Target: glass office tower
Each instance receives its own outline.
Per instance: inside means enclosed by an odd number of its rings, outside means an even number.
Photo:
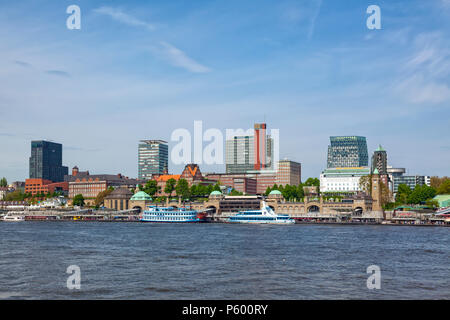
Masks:
[[[367,145],[365,137],[357,136],[331,136],[330,139],[330,144],[328,147],[328,151],[327,168],[350,167],[368,167],[368,152]]]
[[[64,175],[68,175],[68,167],[62,165],[62,144],[41,140],[43,141],[31,141],[31,156],[29,159],[29,175],[30,179],[41,179],[50,180],[54,182],[60,182],[64,181]]]
[[[156,174],[162,174],[167,173],[168,169],[168,146],[166,141],[160,140],[142,140],[138,147],[138,178],[142,180],[147,180],[152,179],[152,176]]]

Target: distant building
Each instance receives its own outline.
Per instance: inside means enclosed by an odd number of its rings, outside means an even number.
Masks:
[[[173,179],[178,182],[181,178],[182,179],[186,180],[189,186],[196,184],[201,184],[206,185],[215,184],[216,181],[206,178],[202,174],[198,165],[196,164],[187,164],[181,174],[177,175],[169,174],[153,175],[153,180],[156,180],[159,188],[160,186],[160,191],[157,195],[168,195],[164,191],[166,184],[168,180]]]
[[[376,168],[377,169],[380,175],[386,175],[388,174],[387,169],[387,153],[380,145],[374,152],[373,156],[372,157],[372,164],[371,171],[374,172]]]
[[[7,187],[0,187],[0,201],[2,201],[6,195],[6,194],[10,192],[10,189]]]
[[[361,177],[366,176],[370,174],[370,169],[367,167],[358,167],[354,168],[329,168],[323,171],[320,177],[320,192],[348,192],[355,193],[362,190],[359,183]]]
[[[286,159],[278,161],[278,166],[276,183],[279,185],[299,185],[301,182],[301,164],[297,162],[291,161]]]
[[[160,140],[142,140],[138,147],[138,179],[145,180],[151,180],[153,175],[159,175],[164,174],[168,172],[168,146],[166,141]]]
[[[25,188],[25,182],[23,181],[16,181],[11,183],[10,187],[15,190],[19,190],[23,192],[24,192]]]
[[[26,179],[25,184],[25,193],[29,193],[33,195],[40,194],[45,194],[49,193],[52,194],[57,191],[63,195],[67,195],[69,188],[68,182],[52,182],[51,180],[39,179]]]
[[[428,176],[415,175],[413,176],[405,176],[401,175],[403,176],[398,176],[394,177],[393,182],[393,192],[397,194],[399,184],[404,184],[408,186],[412,189],[413,189],[418,185],[426,185],[430,186],[430,179],[432,179]]]
[[[206,175],[208,179],[220,182],[220,184],[227,187],[232,188],[244,194],[248,194],[253,195],[257,193],[257,183],[256,179],[248,177],[244,174],[225,174],[211,173]]]
[[[253,135],[238,135],[226,140],[225,153],[226,169],[226,173],[231,174],[236,174],[247,173],[251,171],[269,169],[273,169],[273,165],[272,161],[273,157],[273,141],[271,137],[266,134],[266,123],[254,124],[254,131]]]
[[[106,208],[118,210],[126,210],[130,209],[129,204],[129,202],[133,194],[127,187],[118,187],[107,196],[104,199],[104,205]]]
[[[68,182],[68,195],[71,200],[75,195],[80,194],[87,200],[91,199],[86,203],[93,203],[93,201],[99,193],[110,187],[117,187],[124,186],[130,188],[135,188],[137,184],[144,183],[144,181],[129,178],[120,174],[113,175],[111,174],[96,174],[92,175],[87,171],[82,172],[75,166],[72,170],[72,175],[67,175],[63,178]]]
[[[368,167],[368,152],[366,138],[359,136],[331,136],[330,139],[330,144],[328,147],[327,168],[358,167]]]
[[[277,179],[277,175],[276,171],[270,170],[256,170],[248,171],[248,173],[234,174],[224,173],[211,173],[204,176],[208,179],[218,181],[223,185],[234,188],[236,190],[245,194],[253,195],[258,194],[264,194],[267,188],[267,187],[271,187],[276,183]]]
[[[49,180],[53,182],[60,182],[64,181],[64,175],[68,175],[68,167],[62,165],[62,144],[42,140],[40,141],[31,141],[31,156],[29,159],[29,175],[30,179],[40,179]]]

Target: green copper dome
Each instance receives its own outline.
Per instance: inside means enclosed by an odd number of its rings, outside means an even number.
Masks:
[[[378,176],[379,172],[377,168],[376,167],[373,173],[373,174],[377,174]]]
[[[219,191],[215,190],[216,191],[213,191],[209,194],[212,195],[221,195],[223,194]]]
[[[282,195],[282,193],[278,190],[273,190],[268,194],[271,195]]]
[[[152,199],[148,194],[143,191],[140,191],[138,192],[132,196],[130,200],[133,201],[152,201]]]

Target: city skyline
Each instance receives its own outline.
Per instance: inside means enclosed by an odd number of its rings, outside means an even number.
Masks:
[[[206,172],[215,173],[226,173],[226,165],[225,163],[222,165],[199,165],[202,171]],[[369,158],[371,159],[366,167],[369,171],[373,164],[373,160],[372,156],[382,147],[379,144],[378,148],[372,151],[368,147]],[[175,168],[181,167],[184,169],[187,164],[194,163],[193,161],[180,165],[171,165],[170,158],[171,150],[170,147],[168,151],[169,161],[169,167],[177,167]],[[412,172],[409,168],[405,168],[405,175],[426,175],[431,176],[433,175]],[[325,165],[322,169],[327,169],[328,159],[328,151],[330,146],[328,145],[327,153],[325,158]],[[27,171],[28,175],[23,180],[17,179],[10,179],[7,177],[9,181],[23,181],[30,177],[30,171]],[[301,163],[301,161],[284,157],[279,159],[279,161],[287,160]],[[159,140],[140,140],[138,144],[138,148],[142,145],[142,141],[160,141],[165,143],[167,141]],[[208,168],[212,167],[219,168],[215,171],[206,171],[201,168],[204,167]],[[303,176],[302,181],[306,180],[307,177],[312,177],[317,178],[321,175],[318,176],[306,175]],[[77,164],[65,166],[65,168],[78,168]],[[389,167],[400,167],[402,166],[394,166],[388,160],[387,165]],[[342,137],[346,138],[350,136],[331,136],[328,138],[337,138]],[[41,140],[47,142],[54,144],[60,144],[59,142],[51,141]],[[118,170],[119,173],[123,174],[127,170]],[[225,143],[223,147],[224,151],[224,156],[226,153],[226,148]],[[94,172],[89,166],[84,168]],[[105,173],[101,168],[99,171],[95,171],[96,173],[100,172]],[[138,153],[137,162],[139,168],[139,155]],[[139,175],[133,176],[129,176],[139,179]],[[63,149],[62,156],[64,153],[64,144],[61,144]],[[169,170],[168,173],[174,173],[174,171]],[[361,137],[365,141],[366,137]],[[32,146],[34,141],[30,141]],[[383,149],[384,153],[387,151]],[[29,156],[28,160],[31,158]],[[65,161],[63,157],[63,162]],[[123,175],[127,176],[126,174]]]
[[[253,3],[209,1],[142,4],[134,0],[125,4],[115,1],[93,3],[78,1],[82,14],[81,30],[67,30],[66,25],[68,2],[58,3],[49,1],[0,4],[0,77],[2,84],[0,93],[0,150],[0,174],[10,181],[25,180],[27,173],[30,140],[52,140],[63,144],[63,163],[70,168],[76,165],[94,172],[119,172],[131,177],[138,177],[136,146],[141,139],[168,139],[173,129],[186,128],[192,132],[194,120],[202,120],[207,128],[251,128],[252,123],[267,122],[270,128],[280,128],[280,159],[287,158],[302,163],[303,177],[318,177],[325,167],[329,137],[336,135],[366,136],[370,155],[380,143],[389,155],[389,165],[408,168],[410,174],[448,176],[450,153],[450,82],[449,25],[450,7],[445,0],[428,1],[426,6],[420,1],[376,1],[382,12],[382,30],[368,30],[365,25],[367,3],[359,1],[340,2],[312,1],[261,1],[256,8]],[[224,167],[201,165],[202,171],[225,171]],[[182,167],[169,164],[169,172],[180,172]],[[169,149],[175,144],[169,140]]]

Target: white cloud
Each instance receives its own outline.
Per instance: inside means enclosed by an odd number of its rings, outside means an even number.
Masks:
[[[322,1],[323,0],[318,0],[316,3],[316,9],[314,14],[312,17],[310,25],[308,32],[308,39],[311,39],[314,33],[315,25],[321,9]]]
[[[450,73],[450,49],[447,38],[441,33],[436,32],[418,34],[414,41],[413,53],[406,62],[401,70],[401,79],[394,87],[394,91],[401,95],[408,101],[412,103],[428,103],[435,104],[450,100],[450,84],[448,80]]]
[[[157,50],[162,56],[166,60],[170,63],[175,66],[180,67],[192,72],[197,73],[204,73],[212,71],[207,67],[200,64],[189,57],[181,50],[170,44],[166,42],[161,42],[161,48]]]
[[[395,87],[395,91],[404,97],[408,102],[420,104],[421,103],[440,103],[450,99],[450,88],[446,85],[442,83],[434,82],[427,81],[422,75],[415,75],[411,77],[398,83]]]
[[[94,12],[101,14],[110,16],[113,19],[120,22],[128,25],[140,27],[144,27],[152,31],[155,29],[154,25],[138,19],[130,15],[125,13],[121,10],[117,8],[114,8],[106,6],[102,6],[102,7],[95,9],[94,8]]]

